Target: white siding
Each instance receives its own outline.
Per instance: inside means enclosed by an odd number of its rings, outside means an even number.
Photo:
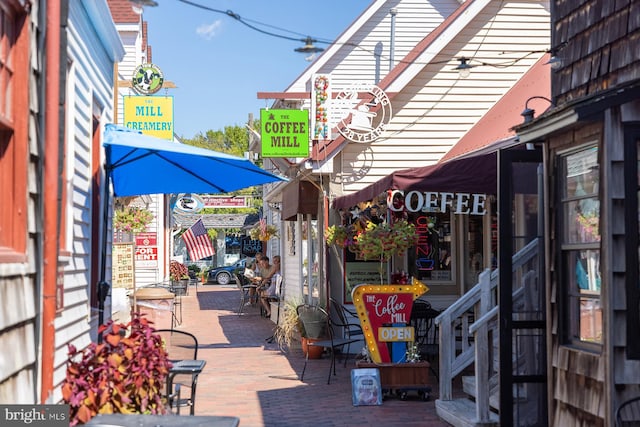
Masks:
[[[96,330],[97,314],[90,311],[91,261],[95,255],[90,252],[92,240],[101,238],[92,234],[91,226],[92,168],[92,116],[97,113],[103,122],[112,120],[113,74],[113,61],[109,55],[111,48],[104,45],[104,41],[96,32],[96,27],[81,1],[77,0],[69,3],[68,38],[67,55],[72,64],[72,75],[69,79],[67,93],[71,94],[66,110],[71,128],[67,134],[69,138],[65,143],[70,147],[67,174],[70,189],[71,211],[66,214],[73,216],[69,233],[72,239],[68,244],[70,256],[60,260],[64,270],[64,309],[55,319],[54,395],[51,401],[56,402],[61,400],[60,385],[66,374],[67,344],[72,343],[81,349],[90,343]],[[107,14],[107,25],[114,26]],[[109,280],[111,271],[107,271],[107,280]]]
[[[429,65],[425,65],[420,73],[407,83],[392,101],[393,118],[380,139],[370,144],[348,143],[342,151],[339,160],[343,172],[335,177],[336,182],[342,183],[344,194],[356,191],[399,169],[429,165],[437,162],[522,76],[544,53],[549,46],[549,15],[544,2],[520,0],[505,2],[492,2],[444,47]],[[500,66],[481,65],[473,68],[468,78],[462,80],[454,69],[458,63],[455,58],[474,57],[481,62]],[[506,129],[518,123],[504,123]]]

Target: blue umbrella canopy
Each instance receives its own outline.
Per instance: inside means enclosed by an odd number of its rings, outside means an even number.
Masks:
[[[262,169],[246,159],[214,151],[144,135],[140,132],[112,124],[106,124],[103,144],[106,151],[106,169],[113,183],[115,196],[120,197],[151,194],[198,193],[226,193],[253,186],[279,181],[286,181],[286,179]]]

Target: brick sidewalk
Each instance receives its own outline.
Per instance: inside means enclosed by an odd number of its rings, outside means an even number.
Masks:
[[[330,358],[309,361],[303,383],[298,379],[304,362],[302,351],[298,349],[283,354],[276,345],[264,341],[271,335],[274,323],[260,316],[258,308],[249,306],[241,317],[236,314],[240,292],[233,286],[199,285],[197,294],[193,286],[183,300],[183,322],[177,329],[188,331],[196,335],[199,341],[199,358],[208,361],[204,371],[199,377],[195,415],[223,415],[239,417],[241,427],[279,426],[277,427],[378,425],[385,426],[450,426],[436,416],[434,400],[437,396],[437,385],[434,383],[430,401],[426,402],[411,396],[405,401],[395,398],[385,399],[382,406],[353,406],[351,398],[350,369],[355,366],[352,358],[346,368],[340,363],[330,385],[326,384]]]

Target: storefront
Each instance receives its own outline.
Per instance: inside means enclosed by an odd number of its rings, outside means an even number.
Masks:
[[[437,308],[445,308],[477,283],[478,274],[486,268],[495,268],[497,260],[496,171],[497,154],[493,152],[425,167],[397,171],[358,192],[335,199],[332,207],[338,211],[342,226],[352,235],[361,232],[369,222],[376,224],[384,222],[391,224],[403,219],[414,226],[414,243],[410,248],[387,259],[370,259],[348,244],[338,245],[345,250],[329,250],[330,264],[334,261],[345,268],[330,268],[332,283],[342,283],[342,289],[332,286],[333,293],[342,291],[345,303],[351,302],[351,289],[359,283],[405,283],[412,277],[427,283],[430,289],[427,298]]]

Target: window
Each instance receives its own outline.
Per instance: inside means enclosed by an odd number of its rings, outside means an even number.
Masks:
[[[0,262],[22,262],[26,261],[27,205],[28,119],[29,114],[28,93],[29,70],[28,57],[28,27],[24,10],[19,8],[18,2],[0,2],[0,198],[8,208],[0,210]]]
[[[625,254],[632,254],[637,253],[637,257],[631,256],[625,256],[626,265],[625,278],[626,284],[625,289],[626,299],[626,352],[629,359],[640,359],[640,341],[637,336],[640,325],[640,289],[638,285],[640,276],[640,212],[639,208],[640,190],[640,125],[626,125],[625,130],[625,201],[624,205],[625,211]]]
[[[560,156],[560,217],[561,261],[562,275],[565,288],[564,316],[565,324],[564,330],[567,343],[602,343],[601,274],[600,269],[600,234],[599,230],[600,202],[598,196],[599,178],[598,149],[594,146]]]

